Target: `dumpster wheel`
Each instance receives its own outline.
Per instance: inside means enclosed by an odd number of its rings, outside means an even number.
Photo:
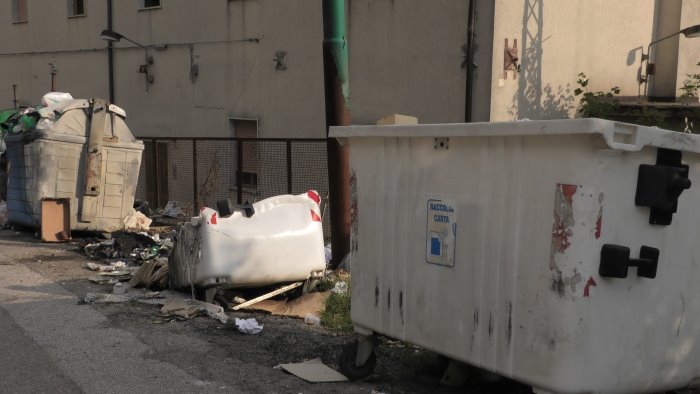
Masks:
[[[376,356],[374,351],[372,351],[368,358],[362,366],[357,366],[356,362],[358,346],[358,341],[356,340],[345,345],[340,356],[339,365],[341,373],[351,380],[360,380],[369,377],[373,372],[376,365]]]

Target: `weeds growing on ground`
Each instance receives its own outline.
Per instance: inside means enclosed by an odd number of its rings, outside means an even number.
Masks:
[[[349,333],[353,332],[353,326],[350,313],[351,311],[351,280],[349,274],[339,275],[329,279],[326,283],[323,283],[322,287],[329,290],[333,288],[336,282],[343,281],[347,282],[347,292],[342,294],[336,293],[331,293],[327,300],[325,309],[321,314],[321,324],[332,331],[343,333]]]

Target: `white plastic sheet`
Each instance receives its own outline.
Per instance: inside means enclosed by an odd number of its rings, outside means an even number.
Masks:
[[[238,331],[245,334],[254,335],[260,333],[263,329],[263,325],[258,323],[255,318],[246,319],[242,319],[236,318],[235,320],[235,324]]]

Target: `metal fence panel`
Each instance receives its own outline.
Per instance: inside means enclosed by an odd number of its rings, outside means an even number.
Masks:
[[[285,194],[300,194],[312,189],[318,191],[322,198],[323,223],[325,236],[330,238],[330,220],[328,194],[327,146],[326,139],[252,139],[230,138],[143,138],[145,145],[136,196],[137,200],[147,200],[152,207],[163,207],[167,201],[178,201],[193,214],[202,206],[216,207],[217,200],[230,199],[234,204],[248,201],[253,203],[269,197]]]

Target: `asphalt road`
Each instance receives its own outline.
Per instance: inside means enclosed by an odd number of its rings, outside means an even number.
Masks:
[[[46,351],[32,340],[4,309],[0,309],[0,330],[2,341],[0,356],[0,382],[1,380],[0,393],[36,393],[45,392],[80,393],[82,389],[72,381],[50,357]]]
[[[150,348],[128,331],[111,327],[106,317],[94,309],[76,304],[77,298],[62,287],[21,264],[0,265],[0,307],[2,311],[3,342],[0,375],[1,389],[10,392],[50,392],[131,393],[137,392],[156,393],[162,392],[175,393],[237,391],[229,390],[216,382],[198,380],[173,364],[148,358]],[[17,342],[7,338],[6,329]]]

